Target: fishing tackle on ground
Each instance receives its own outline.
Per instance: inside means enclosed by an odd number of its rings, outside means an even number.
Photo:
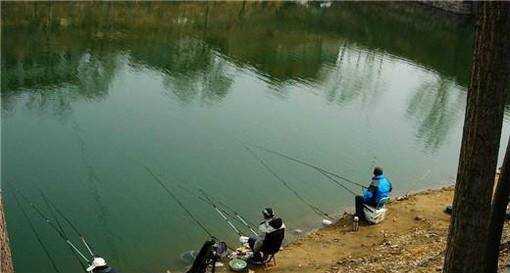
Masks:
[[[238,258],[233,258],[229,263],[229,267],[232,271],[237,272],[246,272],[248,266],[247,262],[243,260]]]
[[[260,157],[255,153],[252,149],[245,145],[245,149],[256,159],[257,159],[260,164],[272,175],[283,185],[288,189],[301,201],[305,204],[315,213],[320,216],[323,216],[329,219],[334,219],[331,216],[319,208],[315,205],[314,205],[303,197],[302,197],[300,193],[290,186],[288,182],[280,176]]]

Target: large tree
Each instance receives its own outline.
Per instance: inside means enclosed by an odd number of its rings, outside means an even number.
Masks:
[[[486,248],[485,258],[487,262],[487,272],[497,272],[498,264],[499,249],[505,218],[506,220],[506,209],[508,204],[510,191],[510,142],[509,140],[502,168],[498,181],[492,203],[492,207],[489,228],[489,236]]]
[[[10,249],[9,240],[3,207],[3,203],[1,193],[0,189],[0,273],[13,273],[14,271],[12,262],[12,258]]]
[[[490,235],[489,226],[497,227],[498,219],[494,217],[495,221],[490,224],[494,185],[500,141],[506,94],[505,90],[508,85],[509,59],[508,51],[510,30],[509,26],[510,2],[482,2],[476,4],[476,34],[467,103],[455,194],[444,267],[444,273],[468,273],[495,272],[491,261],[497,258],[497,254],[489,254],[494,249],[488,246],[492,240],[497,239]],[[495,214],[500,215],[499,211]]]

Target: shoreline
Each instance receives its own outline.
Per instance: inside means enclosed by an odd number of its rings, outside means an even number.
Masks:
[[[352,216],[346,212],[333,225],[316,229],[296,237],[296,239],[286,244],[276,257],[277,265],[268,270],[275,273],[307,272],[314,273],[395,272],[440,272],[442,268],[450,218],[449,214],[444,213],[444,208],[453,201],[454,186],[449,185],[412,192],[392,198],[392,202],[387,205],[388,211],[385,219],[382,223],[375,225],[360,224],[358,232],[352,231]],[[507,222],[502,239],[502,253],[500,257],[500,269],[503,270],[508,262],[508,247],[510,240],[510,234]],[[254,272],[267,272],[262,268],[255,268]]]

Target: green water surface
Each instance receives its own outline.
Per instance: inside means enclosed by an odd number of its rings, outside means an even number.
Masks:
[[[185,251],[198,248],[207,236],[142,168],[143,163],[163,177],[168,185],[185,184],[189,187],[200,187],[235,207],[252,222],[258,222],[262,207],[271,206],[283,217],[290,230],[316,228],[322,219],[260,166],[240,143],[253,143],[281,151],[330,169],[365,184],[374,165],[382,165],[398,193],[452,183],[456,173],[469,75],[473,38],[471,24],[448,20],[414,6],[400,6],[378,3],[335,3],[331,8],[320,8],[318,2],[307,5],[267,2],[195,3],[2,3],[1,82],[2,180],[8,224],[17,273],[45,273],[54,271],[9,192],[16,186],[36,204],[44,208],[39,188],[86,233],[99,254],[126,273],[143,272],[149,273],[182,270],[186,264],[178,256]],[[312,170],[269,154],[259,153],[270,165],[309,201],[329,213],[337,215],[352,204],[353,195],[335,186]],[[235,246],[237,235],[231,232],[210,207],[173,187],[185,206],[217,236]],[[34,225],[63,272],[79,272],[79,265],[53,230],[29,210]],[[504,140],[510,134],[505,121]]]

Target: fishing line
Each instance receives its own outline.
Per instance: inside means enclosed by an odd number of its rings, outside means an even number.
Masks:
[[[242,144],[246,146],[248,145],[262,150],[266,152],[274,154],[292,161],[296,162],[314,169],[318,171],[322,174],[326,173],[330,175],[331,176],[327,176],[328,178],[332,176],[336,177],[354,185],[355,185],[359,186],[363,188],[367,188],[367,187],[350,179],[325,169],[313,164],[304,161],[290,156],[277,151],[274,151],[258,145],[250,144]]]
[[[229,216],[231,219],[234,218],[232,214],[234,214],[236,220],[241,223],[251,231],[254,235],[258,235],[257,233],[248,221],[247,221],[238,213],[232,208],[228,206],[224,203],[218,200],[216,200],[210,195],[206,193],[203,189],[199,188],[198,190],[203,196],[199,196],[189,189],[184,187],[183,185],[178,185],[179,188],[191,195],[213,207],[214,209],[221,210],[220,215],[222,211],[222,213]],[[231,211],[231,213],[227,212],[225,208]]]
[[[55,221],[62,234],[64,234],[67,239],[68,237],[66,233],[65,230],[55,214],[55,212],[52,208],[51,206],[52,206],[51,202],[39,187],[38,189],[46,205],[53,217],[53,218]],[[76,247],[71,247],[71,251],[73,254],[73,255],[77,260],[83,269],[86,270],[86,268],[85,264],[81,261],[79,256],[73,251]],[[91,256],[94,256],[92,253]]]
[[[10,194],[12,194],[18,207],[20,208],[20,210],[28,222],[31,230],[34,234],[37,240],[45,253],[51,264],[53,268],[56,272],[61,272],[58,268],[55,261],[51,256],[48,249],[47,248],[43,242],[42,239],[36,230],[25,209],[21,204],[15,192],[14,191]]]
[[[87,262],[89,262],[89,259],[70,241],[66,234],[55,225],[51,219],[46,216],[39,207],[38,207],[32,202],[23,194],[18,190],[14,188],[15,192],[21,196],[24,201],[30,205],[42,219],[54,229],[57,233],[71,248],[74,252],[73,253],[77,254],[81,258]],[[84,267],[86,266],[80,261],[80,264]],[[11,186],[13,186],[11,182]]]
[[[210,198],[211,197],[204,192],[201,192],[203,196],[198,195],[190,189],[183,186],[183,181],[175,177],[172,178],[182,183],[176,185],[177,187],[192,196],[202,201],[212,207],[218,214],[237,235],[242,236],[242,232],[228,219],[233,218],[231,214],[224,209],[218,206],[218,202],[216,202]],[[239,215],[243,222],[247,224],[245,220]],[[252,232],[256,235],[258,234],[249,227]],[[203,191],[200,188],[199,191]]]
[[[95,255],[90,245],[86,240],[85,236],[81,233],[73,222],[57,207],[48,199],[44,192],[40,189],[39,190],[44,200],[50,209],[54,209],[51,212],[56,211],[59,216],[63,218],[65,222],[69,225],[78,236],[82,242],[85,246],[92,257],[95,256]],[[56,216],[54,216],[55,219],[57,223],[61,228],[63,231],[63,229],[58,220]]]
[[[154,174],[150,168],[142,164],[142,165],[150,175],[154,178],[156,182],[162,186],[162,187],[177,204],[187,213],[191,220],[192,219],[209,237],[214,237],[212,233],[207,229],[207,227],[198,220],[184,205],[177,197],[175,194],[171,192],[168,188],[158,176]]]
[[[52,216],[55,221],[61,232],[67,236],[63,227],[60,222],[56,216],[55,211],[51,209],[51,207],[49,201],[43,193],[42,190],[38,189],[44,201]]]
[[[273,169],[268,166],[264,160],[260,157],[251,149],[248,146],[244,145],[246,149],[254,158],[258,160],[261,165],[280,182],[288,189],[300,200],[311,208],[316,214],[320,216],[324,216],[330,219],[334,218],[330,216],[319,208],[311,203],[303,197],[302,198],[301,194],[291,187],[287,182],[287,181],[277,174]]]
[[[323,172],[319,170],[318,171],[325,176],[330,179],[331,182],[340,187],[341,187],[350,193],[356,196],[358,194],[356,193],[350,189],[334,178],[332,177],[327,173]]]
[[[75,118],[71,120],[71,129],[79,144],[81,161],[86,174],[86,181],[82,184],[86,185],[97,205],[99,209],[95,213],[105,234],[104,240],[107,241],[112,253],[114,257],[119,257],[118,249],[114,239],[121,241],[123,238],[114,233],[108,224],[109,207],[105,205],[101,197],[101,193],[97,188],[105,185],[104,181],[99,176],[87,155],[89,154],[86,142],[82,134],[85,132]],[[91,152],[89,156],[93,156]]]
[[[161,178],[156,175],[150,168],[141,163],[142,162],[137,161],[140,165],[144,167],[149,174],[154,178],[156,182],[162,186],[163,188],[169,195],[188,215],[196,224],[198,224],[201,229],[210,237],[216,239],[216,237],[208,230],[206,226],[199,221],[184,205],[177,197],[174,193],[171,192],[161,179]],[[232,247],[227,246],[228,249],[235,252],[237,250],[230,248]]]
[[[212,207],[227,224],[232,230],[240,236],[242,236],[242,234],[239,229],[232,224],[226,215],[230,217],[232,216],[220,208],[212,201],[211,200],[195,194],[190,190],[181,185],[178,185],[179,188],[184,191],[198,199],[204,202]]]
[[[223,212],[228,215],[232,218],[236,219],[237,221],[241,223],[247,228],[256,236],[258,235],[256,231],[254,231],[254,229],[241,215],[231,208],[226,208],[232,211],[230,213],[225,210],[225,208],[222,208],[218,207],[218,203],[221,206],[226,207],[226,206],[223,202],[216,200],[202,189],[200,188],[199,187],[199,191],[212,205],[213,203],[215,207],[217,207]],[[234,214],[235,218],[234,218],[232,214]]]
[[[235,217],[253,233],[257,236],[257,232],[254,230],[256,225],[248,221],[242,216],[238,212],[238,211],[224,203],[224,202],[213,197],[202,189],[200,187],[199,191],[202,192],[200,193],[210,200],[229,210],[235,215]]]

